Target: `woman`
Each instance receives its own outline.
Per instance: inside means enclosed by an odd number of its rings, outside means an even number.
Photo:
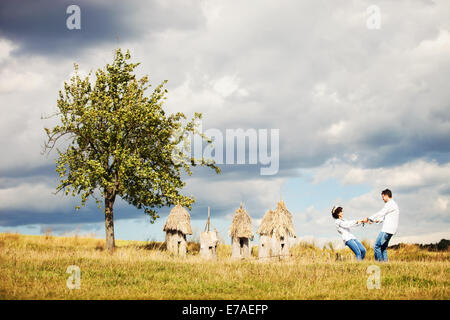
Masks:
[[[365,248],[359,240],[350,232],[350,228],[356,226],[363,224],[363,220],[351,220],[345,221],[343,218],[343,207],[333,207],[332,211],[332,215],[335,220],[337,230],[341,235],[346,246],[348,246],[354,253],[358,261],[363,260],[365,256],[366,252]]]

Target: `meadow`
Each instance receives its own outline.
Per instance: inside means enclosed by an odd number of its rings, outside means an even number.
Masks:
[[[368,249],[366,261],[360,262],[355,261],[349,249],[337,250],[330,245],[320,249],[310,244],[302,243],[291,249],[292,256],[288,259],[263,262],[256,259],[257,247],[253,248],[253,257],[245,261],[231,260],[231,245],[219,244],[217,261],[204,261],[198,255],[199,243],[189,243],[187,258],[175,257],[165,251],[163,243],[153,242],[116,240],[117,249],[112,255],[105,251],[105,240],[78,236],[68,237],[58,237],[50,234],[34,236],[6,233],[0,233],[0,299],[238,299],[446,299],[450,298],[450,251],[433,252],[414,245],[404,245],[388,251],[390,261],[386,263],[374,262],[372,247]],[[66,272],[69,265],[79,266],[81,273],[80,289],[69,289],[66,282],[70,274]],[[372,264],[380,268],[380,288],[369,289],[367,283],[371,275],[367,271]]]

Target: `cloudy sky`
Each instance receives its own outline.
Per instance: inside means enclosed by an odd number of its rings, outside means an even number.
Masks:
[[[40,116],[55,113],[57,92],[73,73],[73,63],[77,61],[82,72],[87,73],[111,62],[115,48],[129,49],[133,60],[140,63],[138,75],[148,74],[154,86],[167,79],[168,98],[165,107],[168,112],[203,113],[203,130],[214,128],[224,133],[228,129],[279,130],[279,171],[273,175],[261,175],[261,163],[220,165],[224,173],[217,175],[208,168],[196,168],[193,175],[186,178],[185,194],[192,194],[198,199],[191,212],[193,228],[197,235],[204,228],[207,206],[211,206],[212,222],[225,240],[232,216],[241,201],[253,219],[255,231],[265,211],[275,207],[281,195],[293,215],[298,238],[340,240],[329,212],[334,204],[344,206],[345,218],[360,218],[375,213],[383,206],[379,191],[390,187],[401,211],[400,226],[394,241],[430,242],[450,237],[450,2],[445,0],[363,1],[284,1],[179,0],[127,1],[82,1],[22,0],[1,0],[0,5],[0,99],[2,115],[0,119],[0,232],[10,231],[37,235],[50,228],[56,234],[71,233],[104,235],[103,216],[93,203],[75,213],[77,199],[54,194],[57,181],[54,161],[56,154],[41,155],[45,136],[43,128],[54,125],[56,120],[42,120]],[[152,225],[142,212],[120,201],[115,206],[115,232],[118,239],[164,240],[162,229],[170,207],[160,211],[160,218]],[[77,3],[81,13],[81,30],[67,28],[67,6]],[[360,239],[374,239],[380,226],[367,226],[354,232]],[[367,9],[374,5],[379,9],[380,27],[374,29],[375,12]]]

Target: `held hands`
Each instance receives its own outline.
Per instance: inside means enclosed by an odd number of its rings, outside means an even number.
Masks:
[[[368,220],[370,219],[366,217],[366,218],[359,220],[358,219],[358,223],[363,223],[363,224],[367,223],[370,224],[374,223],[378,223],[381,221],[377,220]]]
[[[363,218],[365,219],[358,220],[357,223],[359,224],[372,223],[367,219],[369,218]]]

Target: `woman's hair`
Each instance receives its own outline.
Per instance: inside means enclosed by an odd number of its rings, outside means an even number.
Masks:
[[[332,216],[334,219],[338,219],[339,217],[339,213],[343,211],[343,208],[341,207],[333,207],[332,212]]]

